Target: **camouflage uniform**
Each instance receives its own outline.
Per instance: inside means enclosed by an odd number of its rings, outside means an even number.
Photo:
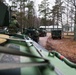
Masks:
[[[12,17],[9,27],[9,32],[12,33],[17,33],[19,30],[19,25],[17,20],[13,18]]]

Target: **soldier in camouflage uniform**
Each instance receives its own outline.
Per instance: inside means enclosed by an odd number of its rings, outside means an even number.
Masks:
[[[19,24],[16,18],[16,16],[12,16],[11,21],[9,27],[9,33],[17,33],[19,30]]]

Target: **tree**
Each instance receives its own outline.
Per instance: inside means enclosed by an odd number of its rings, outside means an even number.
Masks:
[[[34,23],[35,15],[34,2],[32,1],[30,1],[28,2],[26,7],[28,8],[27,13],[27,27],[34,27]]]
[[[39,4],[39,7],[40,17],[41,15],[44,20],[43,23],[46,27],[47,24],[47,21],[46,21],[48,17],[48,14],[51,14],[49,13],[50,11],[49,4],[48,0],[44,0],[40,3],[42,4]]]
[[[74,13],[75,11],[74,18],[74,40],[76,40],[76,0],[69,0],[69,1],[74,7]]]
[[[52,10],[51,11],[52,15],[53,25],[55,25],[56,23],[57,27],[58,27],[60,20],[62,24],[62,15],[64,8],[63,10],[64,6],[61,5],[64,3],[59,0],[56,0],[55,5],[54,5]]]
[[[74,0],[74,4],[75,10],[75,16],[74,21],[75,19],[74,30],[74,40],[76,40],[76,0]]]
[[[14,10],[15,10],[17,11],[13,13],[16,14],[18,18],[19,22],[21,26],[21,30],[23,33],[23,29],[25,26],[24,19],[25,21],[25,3],[28,1],[26,0],[8,0],[12,3],[13,9]],[[16,8],[17,8],[17,9],[16,10]],[[20,20],[19,21],[19,19],[20,19]]]

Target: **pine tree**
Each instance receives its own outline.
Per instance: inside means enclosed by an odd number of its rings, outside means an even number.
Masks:
[[[47,23],[47,19],[49,11],[50,13],[49,1],[48,0],[44,0],[40,2],[42,3],[40,5],[39,3],[39,8],[40,16],[42,16],[43,21],[44,19],[43,23],[46,27]]]

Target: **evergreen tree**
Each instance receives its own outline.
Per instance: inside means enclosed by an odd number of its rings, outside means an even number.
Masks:
[[[42,16],[42,20],[44,20],[43,23],[46,27],[47,23],[47,18],[49,13],[50,15],[49,11],[50,13],[49,1],[48,0],[44,0],[40,2],[42,3],[40,5],[39,3],[39,8],[40,16]]]
[[[74,18],[74,40],[76,40],[76,0],[69,0],[69,1],[72,5],[73,7],[74,5],[74,13],[75,11]]]
[[[59,21],[61,20],[62,16],[62,9],[63,11],[62,3],[64,3],[59,1],[59,0],[56,0],[55,5],[54,5],[52,10],[51,10],[53,21],[53,25],[56,25],[54,24],[59,25]]]

